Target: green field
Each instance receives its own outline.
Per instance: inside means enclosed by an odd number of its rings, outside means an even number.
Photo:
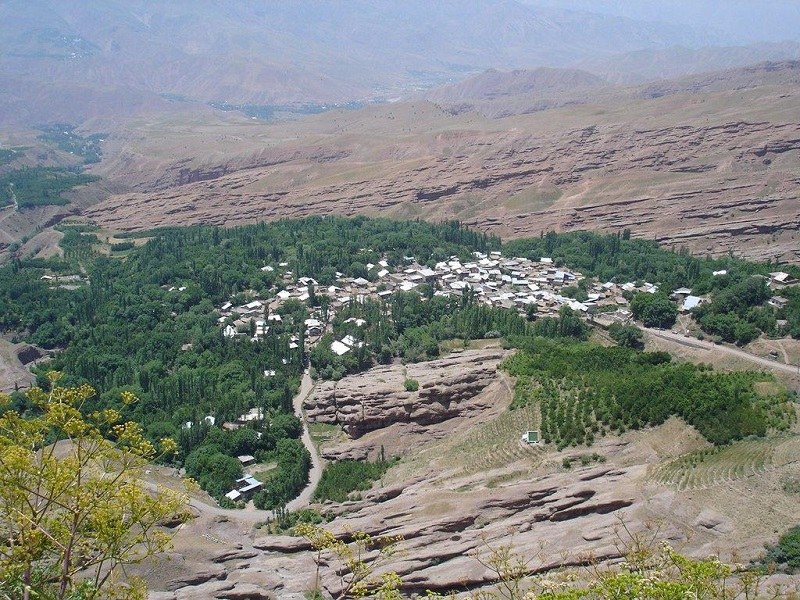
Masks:
[[[0,177],[0,207],[13,205],[15,201],[19,209],[48,205],[67,205],[70,201],[63,197],[63,193],[77,186],[96,181],[96,177],[72,172],[64,169],[36,167],[12,171]]]

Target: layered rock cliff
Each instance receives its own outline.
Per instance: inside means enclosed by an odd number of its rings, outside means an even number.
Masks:
[[[649,101],[652,105],[631,107],[635,118],[618,109],[599,109],[600,116],[553,114],[553,121],[566,121],[560,129],[542,121],[547,113],[486,122],[473,115],[452,117],[425,106],[431,131],[396,137],[378,129],[372,138],[368,133],[301,138],[281,147],[256,151],[220,162],[179,161],[158,171],[158,178],[139,182],[142,191],[114,196],[85,212],[101,225],[120,231],[199,223],[231,226],[281,218],[331,214],[418,217],[436,220],[457,218],[474,227],[512,238],[539,234],[543,231],[588,229],[614,232],[629,227],[637,236],[654,238],[668,245],[685,245],[700,253],[722,254],[731,250],[754,258],[779,257],[789,259],[799,253],[800,125],[788,118],[787,105],[798,96],[768,98],[776,116],[770,119],[757,109],[704,116],[702,102],[694,98],[682,107],[675,98]],[[360,128],[351,127],[369,133],[369,122]],[[662,109],[667,116],[650,113]]]
[[[475,397],[497,378],[497,366],[505,354],[501,349],[458,353],[439,360],[405,366],[399,364],[371,369],[368,373],[345,377],[337,382],[329,381],[318,383],[314,393],[305,400],[303,406],[309,422],[337,424],[352,438],[358,438],[370,431],[384,428],[396,423],[410,423],[418,425],[429,425],[484,409],[486,405]],[[405,379],[413,379],[419,383],[418,391],[405,391]]]

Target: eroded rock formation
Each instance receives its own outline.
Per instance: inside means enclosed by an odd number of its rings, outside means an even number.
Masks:
[[[405,366],[401,365],[374,368],[366,373],[347,377],[337,382],[329,381],[319,383],[314,393],[305,400],[304,409],[310,422],[337,424],[352,438],[357,438],[368,432],[398,423],[413,423],[419,425],[429,425],[485,408],[482,402],[472,402],[497,376],[497,366],[505,354],[502,350],[457,353],[439,360]],[[413,379],[419,383],[418,391],[406,391],[404,385],[405,379]]]

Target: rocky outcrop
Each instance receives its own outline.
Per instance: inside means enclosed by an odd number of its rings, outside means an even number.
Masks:
[[[17,349],[17,357],[20,363],[27,365],[43,357],[44,353],[38,348],[32,345],[24,344]]]
[[[204,584],[211,581],[225,579],[227,575],[226,569],[221,566],[208,566],[207,568],[201,569],[172,580],[168,583],[168,589],[173,591],[181,588],[197,586]]]
[[[346,377],[337,382],[323,382],[317,385],[315,392],[305,400],[303,407],[310,422],[338,424],[352,438],[357,438],[370,431],[387,427],[396,423],[411,423],[423,426],[441,422],[483,408],[483,404],[469,402],[497,378],[497,366],[504,356],[503,350],[460,352],[439,360],[405,366],[394,365],[372,369],[364,374]],[[406,391],[404,385],[406,379],[416,380],[419,385],[418,391]]]
[[[770,503],[763,502],[770,485],[748,478],[726,482],[715,489],[681,491],[654,484],[648,465],[675,452],[673,438],[681,437],[680,423],[673,421],[653,430],[632,432],[620,438],[598,440],[593,448],[606,462],[564,469],[561,461],[577,452],[542,448],[544,461],[516,460],[497,471],[465,472],[450,470],[424,447],[419,452],[433,462],[417,464],[411,475],[365,492],[361,498],[323,509],[336,517],[324,526],[342,541],[351,542],[354,531],[365,531],[374,536],[401,536],[401,550],[383,565],[402,577],[404,594],[478,590],[495,580],[495,574],[484,566],[490,551],[510,545],[526,561],[529,574],[545,573],[566,566],[584,566],[619,560],[634,540],[665,540],[683,552],[698,557],[717,555],[730,562],[735,551],[746,561],[762,551],[765,540],[772,540],[778,523],[798,518],[798,506],[790,496],[770,495]],[[316,566],[309,542],[300,537],[266,535],[261,531],[250,537],[240,523],[254,523],[256,514],[233,510],[225,520],[203,513],[177,533],[173,560],[183,573],[170,582],[160,578],[149,600],[175,600],[206,598],[298,600],[315,583]],[[337,557],[323,553],[320,569],[322,587],[334,598],[340,590]],[[493,451],[494,446],[475,446],[475,452]],[[434,446],[446,454],[446,444]],[[691,448],[682,443],[680,453]],[[202,537],[212,532],[214,541]],[[349,441],[355,446],[364,440]]]
[[[563,564],[582,564],[591,551],[597,559],[619,558],[621,550],[614,544],[618,510],[635,508],[642,500],[631,483],[635,471],[618,471],[613,474],[607,469],[597,469],[598,474],[589,478],[590,484],[565,474],[547,478],[543,481],[521,483],[480,494],[461,494],[441,489],[438,494],[425,481],[406,485],[403,492],[377,505],[368,502],[354,512],[337,520],[330,526],[333,533],[347,539],[352,531],[364,530],[376,536],[402,536],[403,552],[386,566],[401,575],[406,593],[473,589],[492,581],[493,575],[474,557],[507,542],[511,534],[517,552],[529,559],[531,573],[555,568]],[[333,596],[338,590],[339,580],[327,568],[324,584]],[[277,544],[270,548],[277,553],[295,553],[296,547],[288,538],[281,538],[288,543],[286,549]],[[541,551],[544,540],[548,551]],[[630,523],[635,531],[639,523]]]

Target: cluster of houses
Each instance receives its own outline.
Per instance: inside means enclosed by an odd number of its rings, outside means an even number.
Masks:
[[[538,260],[504,256],[496,251],[487,254],[474,252],[472,260],[463,262],[456,257],[428,266],[420,264],[412,257],[404,257],[404,264],[393,269],[385,259],[366,266],[369,278],[351,278],[337,272],[335,285],[321,286],[311,277],[295,278],[287,263],[263,266],[262,270],[269,272],[282,269],[282,289],[271,298],[260,298],[253,292],[249,301],[241,306],[228,301],[220,307],[218,321],[226,337],[248,337],[254,341],[265,338],[282,317],[278,311],[285,302],[292,299],[306,304],[313,295],[326,295],[329,299],[324,316],[320,309],[313,310],[304,323],[307,347],[311,347],[327,332],[336,313],[351,302],[363,303],[367,298],[386,299],[394,293],[416,291],[437,296],[459,296],[470,293],[476,301],[487,305],[526,312],[532,304],[540,316],[556,315],[564,305],[586,316],[602,312],[607,319],[625,321],[631,318],[626,295],[633,293],[656,293],[659,287],[648,282],[638,283],[593,282],[582,286],[586,292],[583,301],[578,301],[563,293],[565,288],[578,285],[585,277],[580,273],[556,266],[551,258],[543,257]],[[231,501],[248,500],[263,484],[248,474],[236,482],[236,487],[226,495]],[[693,295],[691,289],[683,287],[673,291],[669,296],[684,313],[707,301],[706,297]],[[362,344],[350,334],[331,343],[331,351],[342,356]],[[777,289],[796,283],[788,273],[770,273],[769,287]],[[222,426],[233,429],[262,417],[257,408]],[[788,301],[775,295],[768,303],[780,309]],[[538,443],[538,432],[526,432],[524,442]],[[248,455],[238,458],[245,467],[256,459]],[[366,325],[366,321],[352,317],[349,321],[360,327]],[[293,335],[289,347],[297,348],[300,340]],[[264,371],[264,377],[275,376],[275,370]],[[715,276],[726,275],[725,270],[714,272]]]
[[[251,475],[245,475],[245,476],[236,480],[234,489],[225,494],[225,497],[234,502],[248,500],[257,492],[263,489],[263,483],[256,479]],[[246,458],[253,458],[253,462],[255,459],[252,457],[244,457]],[[243,457],[239,457],[241,461]]]
[[[487,254],[475,252],[473,261],[463,262],[455,257],[430,267],[417,263],[413,257],[405,257],[405,264],[392,270],[386,260],[366,265],[370,278],[349,278],[338,272],[336,284],[321,288],[313,278],[303,276],[295,282],[291,270],[283,273],[284,288],[271,299],[255,298],[243,305],[235,306],[229,301],[219,308],[219,322],[227,337],[249,335],[254,341],[268,335],[273,321],[281,321],[281,315],[276,312],[280,305],[290,299],[307,302],[311,293],[328,295],[329,299],[327,318],[323,320],[321,314],[315,314],[305,322],[307,337],[313,338],[321,335],[336,312],[351,302],[363,303],[367,298],[384,299],[398,291],[423,291],[425,285],[432,287],[434,296],[459,296],[471,292],[477,301],[489,305],[523,311],[532,303],[542,315],[555,314],[563,304],[585,313],[607,295],[604,290],[591,295],[583,304],[559,293],[565,287],[576,284],[584,277],[579,273],[556,267],[548,257],[536,262],[525,258],[505,258],[498,251]],[[344,352],[355,347],[355,340],[337,340],[335,352]],[[262,269],[276,270],[271,265]]]
[[[46,283],[51,287],[56,287],[68,290],[75,290],[89,284],[89,280],[88,277],[77,274],[60,275],[56,274],[53,275],[45,274],[40,277],[40,280]]]
[[[692,295],[692,290],[686,287],[675,290],[669,297],[678,302],[680,312],[687,313],[701,304],[710,300],[709,296],[700,296]],[[784,272],[771,272],[767,280],[768,285],[771,290],[776,291],[780,290],[788,286],[794,285],[799,282],[789,274]],[[777,309],[781,309],[787,307],[789,300],[779,295],[774,295],[768,300],[767,304]],[[720,276],[728,274],[726,270],[721,270],[711,273],[715,276]]]
[[[349,278],[338,272],[335,285],[321,286],[312,277],[302,277],[295,281],[291,270],[284,270],[282,274],[283,289],[270,299],[255,298],[239,307],[227,302],[219,308],[219,321],[226,337],[249,336],[254,342],[267,336],[272,325],[282,319],[277,311],[283,303],[291,299],[306,303],[312,294],[325,295],[330,299],[324,317],[318,309],[305,322],[306,342],[309,348],[326,332],[336,312],[351,302],[363,303],[367,298],[384,299],[396,292],[424,291],[435,296],[460,296],[470,292],[478,303],[526,312],[532,304],[539,316],[554,316],[565,305],[586,316],[601,312],[609,319],[624,321],[631,318],[625,293],[656,293],[659,287],[648,282],[636,283],[595,282],[585,286],[586,296],[581,302],[563,293],[565,288],[575,286],[585,278],[581,273],[556,266],[551,258],[541,257],[538,261],[516,257],[504,257],[498,250],[487,254],[475,252],[471,261],[462,261],[456,257],[428,266],[420,264],[412,257],[404,257],[404,264],[393,269],[385,259],[365,265],[370,278]],[[707,299],[692,295],[690,288],[679,288],[670,295],[682,312],[687,312]],[[360,344],[350,335],[333,342],[332,351],[341,356]],[[774,273],[773,281],[791,281],[787,273]],[[261,270],[275,271],[276,267],[268,265]],[[288,263],[281,263],[276,269],[287,269]],[[298,339],[292,338],[292,347],[297,347]],[[713,275],[724,275],[726,271],[718,271]]]

